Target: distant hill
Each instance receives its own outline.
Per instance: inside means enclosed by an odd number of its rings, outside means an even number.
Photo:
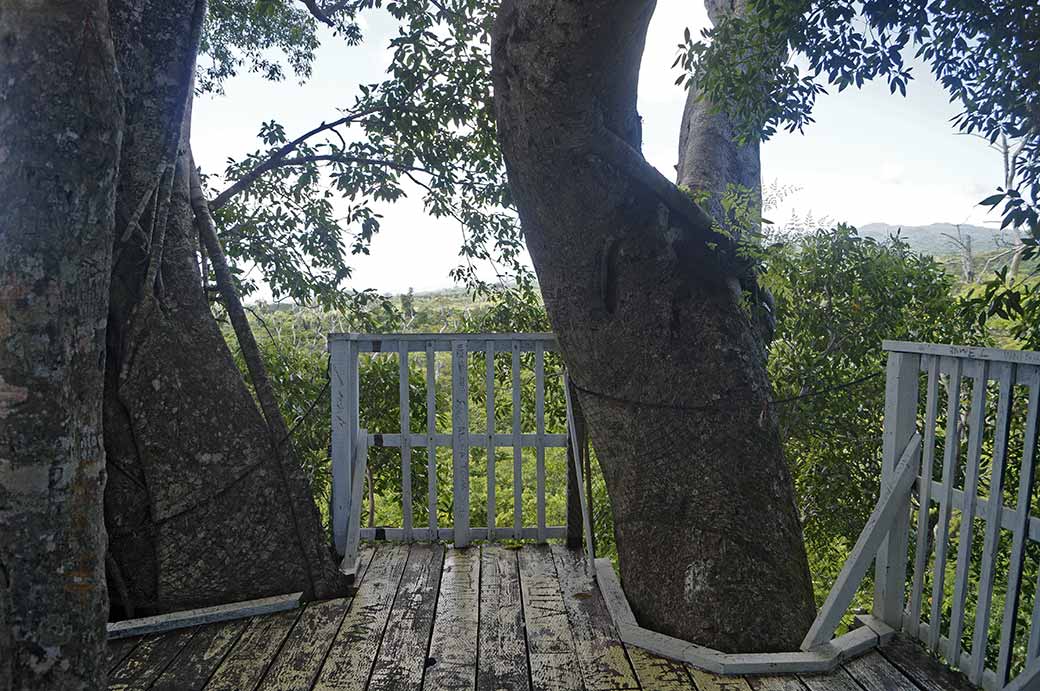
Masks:
[[[955,224],[943,223],[935,223],[923,226],[901,226],[882,223],[871,223],[858,227],[860,235],[880,241],[885,240],[898,231],[900,235],[911,247],[916,252],[927,255],[940,256],[955,254],[959,251],[945,234],[956,237],[957,231]],[[1010,242],[1010,236],[995,229],[965,224],[961,224],[962,235],[971,237],[973,253],[983,253],[1007,246]]]

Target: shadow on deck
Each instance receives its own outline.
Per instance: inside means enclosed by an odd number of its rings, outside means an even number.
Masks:
[[[471,689],[477,691],[614,691],[642,689],[646,691],[965,691],[973,688],[963,677],[946,669],[909,640],[900,638],[826,675],[746,678],[714,676],[619,642],[602,597],[584,568],[584,554],[560,546],[526,545],[520,549],[488,544],[458,550],[438,544],[380,544],[365,547],[356,591],[351,597],[314,603],[296,610],[111,642],[108,657],[111,689],[134,689],[251,691],[255,689],[357,691]]]

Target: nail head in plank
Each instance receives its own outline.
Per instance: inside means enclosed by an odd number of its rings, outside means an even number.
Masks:
[[[241,602],[183,611],[143,618],[127,620],[108,624],[107,629],[109,640],[170,631],[177,629],[282,611],[298,607],[303,592]]]
[[[639,685],[624,648],[618,637],[609,612],[603,599],[590,576],[582,554],[561,545],[552,545],[551,550],[559,580],[561,593],[566,606],[578,661],[586,691],[620,691],[624,689],[639,690]]]
[[[423,688],[430,691],[474,689],[477,669],[481,556],[479,547],[457,549],[449,547],[445,551],[439,590]]]
[[[430,641],[445,548],[438,544],[414,544],[411,548],[369,682],[368,691],[389,691],[419,688],[427,662],[426,655]]]
[[[503,689],[514,691],[528,691],[530,687],[517,551],[490,544],[481,547],[481,560],[479,642],[477,681],[477,691],[499,691]]]

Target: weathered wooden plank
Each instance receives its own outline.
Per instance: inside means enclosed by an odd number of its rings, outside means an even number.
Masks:
[[[298,607],[302,593],[284,595],[182,611],[142,618],[132,619],[108,624],[107,629],[109,639],[132,637],[242,618],[292,609]]]
[[[411,459],[410,402],[410,371],[408,350],[406,344],[402,344],[398,352],[399,368],[399,412],[401,435],[402,441],[400,451],[402,494],[402,526],[406,541],[410,540],[413,523],[413,513]]]
[[[922,647],[904,636],[898,636],[879,649],[883,656],[924,691],[977,691],[964,675],[951,670],[932,656]]]
[[[468,544],[470,523],[469,510],[469,466],[470,462],[469,423],[468,405],[469,399],[468,376],[468,353],[465,341],[459,340],[453,345],[452,356],[452,423],[453,445],[453,508],[454,542],[457,547],[463,547]]]
[[[642,689],[646,691],[697,691],[690,676],[686,665],[653,654],[639,647],[633,646],[627,648],[628,655]]]
[[[262,691],[294,691],[298,689],[308,689],[313,684],[352,603],[353,596],[326,601],[311,603],[304,609],[263,678],[258,688]],[[363,585],[373,550],[366,550],[359,561],[360,580]]]
[[[882,655],[878,652],[874,651],[853,660],[846,662],[844,666],[846,671],[863,687],[864,691],[918,691],[916,686]]]
[[[944,587],[951,507],[953,500],[954,483],[956,467],[958,463],[960,431],[960,399],[962,364],[961,359],[948,359],[944,358],[942,362],[943,368],[949,374],[947,410],[947,427],[944,448],[942,476],[942,491],[938,494],[939,502],[939,511],[938,520],[935,530],[935,556],[933,564],[932,599],[929,620],[932,625],[926,642],[931,651],[935,652],[939,645],[941,614],[944,595]]]
[[[426,662],[426,653],[429,645],[445,548],[438,544],[415,544],[411,548],[369,682],[368,691],[389,691],[401,689],[418,689],[421,684]]]
[[[928,375],[926,394],[926,411],[920,476],[922,480],[919,484],[919,506],[914,565],[910,602],[908,611],[904,617],[904,627],[913,637],[918,635],[921,618],[924,579],[928,564],[930,537],[930,515],[932,480],[934,472],[934,463],[940,377],[939,358],[935,356],[925,356]]]
[[[205,691],[238,691],[244,689],[253,690],[272,662],[303,610],[293,610],[276,614],[256,617],[249,621],[248,627],[219,666],[205,687]]]
[[[150,635],[141,640],[129,656],[109,678],[109,691],[135,691],[148,688],[162,673],[184,648],[195,634],[197,629],[185,629],[163,634]]]
[[[201,628],[177,657],[158,678],[152,687],[153,691],[196,691],[203,688],[249,624],[247,619],[207,625]]]
[[[969,442],[964,484],[965,500],[962,508],[958,542],[958,549],[950,624],[949,643],[946,656],[950,665],[957,666],[963,649],[961,639],[965,624],[966,606],[971,568],[970,564],[975,527],[974,522],[976,509],[984,428],[987,410],[987,361],[972,362],[973,374],[972,402],[969,417]]]
[[[481,554],[479,546],[462,549],[449,548],[445,552],[438,598],[423,687],[431,691],[475,689],[477,669]]]
[[[315,691],[353,691],[364,688],[370,675],[408,557],[409,547],[405,545],[387,545],[376,550],[352,603],[333,641],[314,687]]]
[[[972,666],[966,670],[970,681],[979,685],[983,679],[990,622],[996,564],[995,553],[999,546],[1001,516],[1003,505],[1004,480],[1007,461],[1008,443],[1011,421],[1010,413],[1015,377],[1015,365],[998,363],[992,366],[999,384],[998,402],[989,488],[990,510],[984,514],[985,519],[983,555],[980,564],[981,572],[977,593],[976,615],[971,648]]]
[[[104,665],[110,674],[127,658],[140,641],[142,639],[136,638],[126,638],[128,639],[110,640],[107,644]]]
[[[840,668],[832,672],[826,674],[816,675],[802,675],[801,679],[806,685],[810,691],[863,691],[844,669]]]
[[[497,545],[482,546],[480,590],[479,647],[477,678],[477,691],[499,691],[503,689],[526,691],[530,688],[528,672],[527,653],[519,575],[516,552]]]
[[[535,691],[566,689],[581,690],[583,686],[567,614],[552,556],[547,546],[525,546],[518,554],[524,611],[527,633],[532,686]]]
[[[722,676],[694,668],[692,668],[691,674],[698,691],[751,691],[749,684],[744,678],[737,676]]]
[[[749,677],[747,680],[753,691],[806,691],[806,686],[796,676],[784,676],[780,677],[772,676],[766,677]]]
[[[426,443],[427,449],[427,463],[429,528],[435,534],[438,529],[437,498],[438,491],[437,482],[436,449],[436,364],[432,341],[426,341],[425,359],[427,435]]]
[[[552,545],[551,550],[571,628],[575,649],[585,686],[588,691],[619,691],[623,689],[639,689],[639,684],[612,621],[604,601],[589,573],[590,565],[584,562],[580,554],[561,545]]]
[[[522,481],[521,414],[521,375],[520,344],[517,340],[511,344],[512,362],[512,435],[513,457],[513,519],[514,538],[520,539],[523,525],[522,508],[523,485]]]
[[[1040,423],[1040,368],[1033,367],[1024,371],[1020,367],[1019,382],[1029,386],[1027,414],[1024,433],[1023,455],[1021,464],[1016,506],[1013,512],[1012,544],[1007,584],[1007,593],[1019,593],[1022,582],[1025,552],[1028,541],[1028,526],[1030,515],[1030,505],[1036,470],[1035,464],[1029,461],[1035,457],[1038,427]],[[997,680],[1002,684],[1007,682],[1010,673],[1016,626],[1021,597],[1005,597],[996,671]]]

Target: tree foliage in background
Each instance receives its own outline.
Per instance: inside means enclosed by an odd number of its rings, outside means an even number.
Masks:
[[[826,593],[866,521],[877,496],[880,473],[886,354],[880,347],[883,339],[972,344],[981,342],[983,330],[962,318],[952,279],[933,258],[916,255],[898,236],[884,243],[860,237],[852,227],[840,226],[832,230],[820,230],[768,248],[764,282],[775,294],[778,324],[768,363],[787,453],[794,477],[818,596]]]
[[[1008,137],[1019,150],[1019,177],[1015,188],[1002,188],[982,203],[992,206],[1003,204],[1004,225],[1030,231],[1035,246],[1038,234],[1038,203],[1040,199],[1040,15],[1033,0],[911,0],[900,2],[860,2],[856,0],[750,0],[747,16],[727,18],[695,40],[688,32],[677,61],[688,71],[687,83],[701,89],[713,103],[721,105],[735,118],[743,138],[769,137],[780,128],[798,132],[811,122],[816,99],[830,84],[839,91],[877,79],[885,79],[891,91],[905,94],[913,75],[908,56],[924,61],[961,110],[952,122],[963,132],[980,134],[991,142]]]
[[[334,3],[326,15],[309,13],[297,2],[270,0],[258,3],[224,0],[211,6],[203,45],[207,59],[197,79],[203,88],[218,91],[225,79],[244,68],[277,81],[288,71],[306,80],[320,39],[319,24],[328,18],[337,39],[353,45],[363,40],[358,24],[366,13],[386,12],[398,25],[390,44],[386,80],[360,85],[348,104],[307,132],[292,136],[275,120],[262,123],[259,149],[231,161],[220,177],[209,176],[211,195],[222,239],[246,293],[254,291],[261,276],[276,298],[357,310],[376,297],[369,292],[347,289],[350,255],[367,254],[372,237],[379,231],[383,207],[410,195],[419,195],[429,216],[458,222],[461,236],[460,264],[450,274],[475,292],[492,295],[494,284],[514,283],[530,288],[534,279],[521,260],[523,242],[504,179],[504,170],[494,133],[489,74],[488,33],[496,4],[489,0],[403,1],[356,0]],[[495,281],[484,281],[481,266],[494,266]],[[255,266],[260,276],[248,273]]]

